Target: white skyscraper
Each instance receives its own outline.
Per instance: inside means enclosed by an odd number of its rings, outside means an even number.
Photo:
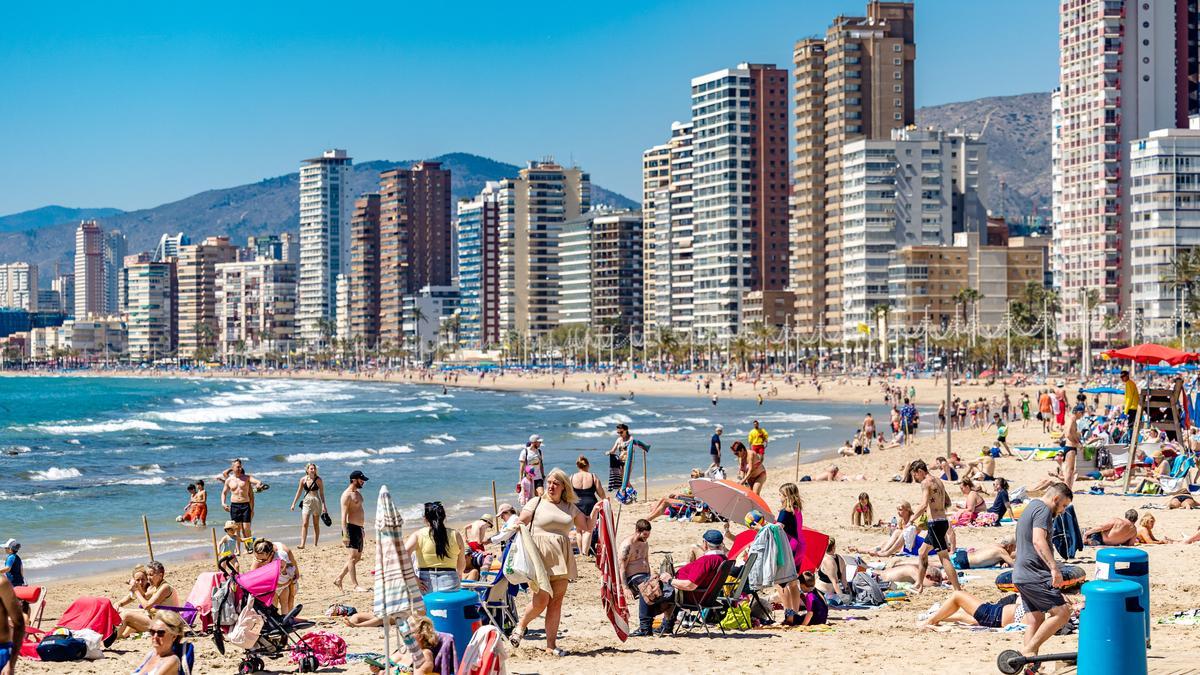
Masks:
[[[30,263],[16,262],[7,264],[0,264],[0,308],[18,308],[33,312],[39,310],[38,298],[39,294],[38,281],[38,267]]]
[[[321,157],[304,160],[300,170],[300,259],[297,322],[300,339],[311,345],[320,344],[332,330],[336,316],[336,280],[338,275],[347,272],[348,263],[347,241],[353,196],[350,192],[349,180],[352,161],[344,149],[326,150]]]

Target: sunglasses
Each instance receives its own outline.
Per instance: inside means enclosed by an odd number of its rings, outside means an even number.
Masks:
[[[165,637],[169,632],[169,631],[162,629],[150,629],[146,632],[150,635],[154,637],[161,638]]]

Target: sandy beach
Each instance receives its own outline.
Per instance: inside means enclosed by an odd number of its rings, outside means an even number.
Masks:
[[[911,601],[870,611],[833,611],[830,630],[761,628],[708,639],[701,633],[672,638],[633,638],[623,644],[617,640],[600,607],[598,570],[588,558],[579,558],[580,577],[567,592],[560,644],[569,654],[559,659],[542,653],[541,620],[534,621],[522,647],[514,650],[508,666],[513,673],[618,673],[648,669],[685,673],[731,673],[775,671],[793,673],[864,672],[899,673],[919,668],[950,673],[995,673],[995,656],[1003,649],[1019,648],[1021,634],[976,632],[958,626],[928,633],[916,630],[917,616],[951,592],[933,588]],[[912,445],[835,461],[846,475],[865,474],[867,481],[800,484],[806,526],[831,535],[843,554],[848,546],[873,546],[883,542],[887,530],[852,527],[849,514],[860,491],[869,493],[878,519],[891,517],[899,500],[918,501],[920,486],[890,481],[903,464],[917,457],[930,461],[945,451],[945,435],[921,433]],[[303,616],[346,638],[351,652],[382,652],[380,629],[350,629],[322,614],[335,601],[368,610],[370,593],[338,593],[331,584],[346,557],[338,541],[330,540],[298,552],[301,575],[299,601],[305,605]],[[1199,585],[1190,574],[1198,545],[1169,544],[1149,547],[1152,586],[1153,618],[1196,607]],[[1151,672],[1179,672],[1200,654],[1192,627],[1154,626]],[[125,594],[127,573],[91,577],[51,585],[43,628],[50,627],[73,598],[99,594],[115,599]],[[819,396],[807,383],[799,387],[777,382],[779,393],[764,405],[786,407],[788,400],[881,401],[879,387],[851,380],[825,383]],[[517,376],[511,373],[495,379],[463,376],[451,386],[579,391],[603,378],[583,375],[558,376],[552,388],[550,376]],[[1074,497],[1082,528],[1134,509],[1167,502],[1165,497],[1144,498],[1083,495]],[[658,520],[650,538],[651,562],[657,566],[660,551],[671,551],[678,562],[709,525]],[[101,661],[72,664],[68,670],[80,673],[128,673],[140,663],[150,645],[146,639],[117,642]],[[696,391],[696,381],[643,376],[619,381],[611,391],[625,395],[710,396],[712,392]],[[773,507],[779,506],[778,485],[794,479],[797,472],[791,446],[767,449],[768,483],[762,494]],[[241,653],[236,647],[219,656],[209,635],[192,638],[197,647],[197,673],[233,673]],[[1022,461],[1005,457],[997,461],[997,473],[1015,486],[1032,484],[1053,470],[1053,462]],[[1158,535],[1181,540],[1194,532],[1199,521],[1194,511],[1155,511]],[[994,438],[994,432],[966,431],[953,435],[953,449],[969,460]],[[198,573],[212,568],[211,561],[168,565],[167,579],[185,594]],[[1002,596],[993,583],[998,570],[972,570],[964,589],[989,601]],[[958,529],[958,546],[969,547],[996,541],[1013,527]],[[944,395],[944,382],[904,380],[903,387],[915,386],[921,409],[933,408]],[[1010,427],[1010,445],[1040,444],[1048,440],[1036,422]],[[637,518],[646,516],[652,502],[645,501],[623,509],[618,537],[629,535]],[[972,397],[1000,395],[1001,386],[968,385],[955,388],[955,394]],[[1053,637],[1042,652],[1075,651],[1077,636]],[[20,672],[61,673],[63,666],[21,661]],[[723,396],[754,397],[761,390],[744,381]],[[365,584],[374,563],[373,542],[359,568]],[[440,375],[427,379],[395,373],[386,380],[441,383]],[[296,672],[296,668],[283,659],[268,663],[268,672]],[[663,495],[666,476],[652,477],[651,501]],[[1080,554],[1090,579],[1094,574],[1094,547]],[[348,664],[327,672],[366,673],[363,664]],[[367,487],[368,522],[372,517],[376,484]],[[799,474],[814,473],[832,461],[799,467]],[[383,377],[343,376],[347,379],[382,381]],[[313,377],[336,377],[337,373],[307,373]],[[961,492],[950,486],[951,498],[961,500]],[[636,622],[636,602],[631,603],[631,619]],[[524,595],[517,600],[522,610],[529,598]]]

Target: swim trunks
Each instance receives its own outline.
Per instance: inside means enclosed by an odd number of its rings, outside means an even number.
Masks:
[[[1095,546],[1103,546],[1105,545],[1103,541],[1101,533],[1090,533],[1085,539],[1084,545]]]
[[[230,519],[239,523],[250,523],[252,510],[249,502],[232,502],[230,505]]]
[[[973,617],[980,626],[991,628],[1002,628],[1002,616],[1004,607],[1016,602],[1017,596],[1009,594],[996,603],[981,603],[973,613]]]
[[[14,644],[11,642],[0,643],[0,671],[3,671],[7,665],[11,662],[13,654]]]
[[[1027,583],[1015,584],[1018,593],[1027,610],[1031,612],[1046,612],[1058,606],[1066,604],[1065,598],[1060,590],[1051,586],[1048,580],[1041,583]]]
[[[955,569],[963,570],[970,569],[968,552],[964,549],[957,549],[952,556],[952,562]]]
[[[346,547],[357,550],[361,552],[364,548],[364,531],[363,527],[356,524],[346,523],[346,532],[347,538]]]
[[[949,523],[947,519],[929,520],[927,535],[925,539],[925,544],[930,546],[937,550],[948,550],[948,539]]]

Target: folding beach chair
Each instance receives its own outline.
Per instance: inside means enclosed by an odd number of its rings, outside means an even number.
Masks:
[[[706,636],[712,637],[706,618],[706,613],[722,611],[725,607],[716,601],[736,561],[724,560],[718,568],[714,577],[707,587],[696,591],[676,593],[675,610],[676,614],[673,635],[678,635],[681,629],[690,632],[697,624],[704,628]],[[718,623],[718,627],[724,636],[725,630]]]
[[[463,588],[475,591],[479,596],[481,607],[490,624],[496,626],[506,637],[519,621],[514,597],[519,588],[510,583],[501,571],[480,571],[481,581],[465,581],[461,584]],[[511,542],[505,548],[501,557],[501,570],[511,546]]]
[[[741,603],[743,598],[749,598],[752,613],[761,610],[767,617],[772,613],[770,608],[749,585],[750,573],[758,558],[758,552],[753,552],[748,554],[747,558],[741,569],[740,575],[731,581],[727,580],[722,586],[722,590],[716,599],[716,603],[727,610],[737,606]]]
[[[30,610],[31,622],[35,628],[40,628],[46,603],[46,592],[43,586],[20,586],[14,588],[14,592],[18,600],[24,601],[30,605]]]

